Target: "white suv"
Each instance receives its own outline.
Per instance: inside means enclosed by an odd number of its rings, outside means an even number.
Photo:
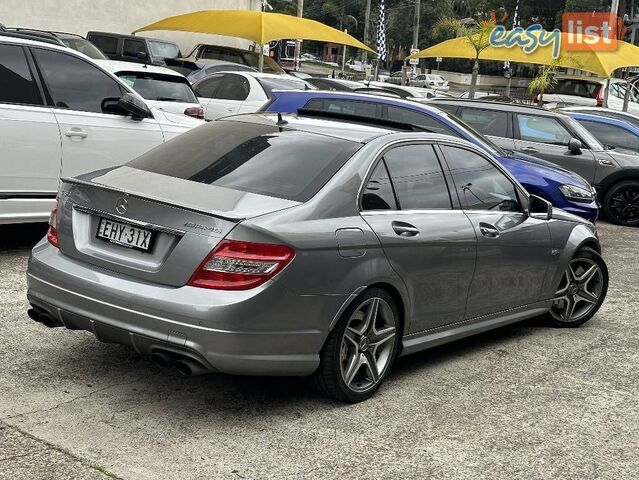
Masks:
[[[204,122],[182,115],[176,115],[148,106],[141,97],[115,76],[99,66],[90,58],[71,49],[10,34],[0,34],[0,209],[0,224],[36,222],[46,221],[54,205],[60,176],[67,177],[122,164],[177,135]]]

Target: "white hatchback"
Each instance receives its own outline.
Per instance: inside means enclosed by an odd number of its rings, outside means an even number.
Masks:
[[[54,205],[60,177],[70,177],[96,170],[121,165],[160,144],[200,124],[204,121],[148,107],[142,98],[117,77],[96,64],[94,60],[69,48],[0,34],[0,114],[0,148],[2,161],[0,165],[0,224],[35,222],[46,221]]]
[[[161,110],[177,114],[182,114],[204,120],[203,110],[189,82],[185,76],[173,70],[163,67],[130,62],[107,60],[95,60],[98,64],[113,73],[145,99],[147,104],[154,106]]]

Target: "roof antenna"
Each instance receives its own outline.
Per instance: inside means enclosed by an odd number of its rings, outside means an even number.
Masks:
[[[280,127],[280,128],[288,124],[288,121],[284,120],[280,111],[277,113],[278,119],[276,125]]]

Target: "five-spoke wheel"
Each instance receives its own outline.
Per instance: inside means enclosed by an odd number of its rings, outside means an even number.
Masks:
[[[366,291],[356,299],[344,313],[330,335],[321,353],[321,363],[315,375],[316,385],[325,393],[339,400],[350,402],[357,402],[369,398],[382,383],[390,369],[396,356],[401,334],[399,316],[397,306],[389,293],[382,289],[374,288]]]
[[[570,261],[559,283],[550,311],[550,321],[555,326],[577,326],[584,323],[594,316],[604,300],[608,285],[608,274],[606,266],[598,253],[585,247]]]

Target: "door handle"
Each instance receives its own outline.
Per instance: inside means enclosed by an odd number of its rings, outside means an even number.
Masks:
[[[496,238],[500,236],[500,233],[498,229],[492,225],[483,222],[479,224],[479,228],[481,233],[484,237],[491,238]]]
[[[532,147],[524,147],[520,150],[523,152],[528,153],[538,153],[538,150]]]
[[[396,234],[403,237],[411,237],[419,235],[419,229],[412,225],[404,222],[392,221],[392,227]]]
[[[77,128],[71,128],[71,129],[65,132],[65,136],[71,138],[75,137],[80,138],[85,138],[89,135],[81,129]]]

